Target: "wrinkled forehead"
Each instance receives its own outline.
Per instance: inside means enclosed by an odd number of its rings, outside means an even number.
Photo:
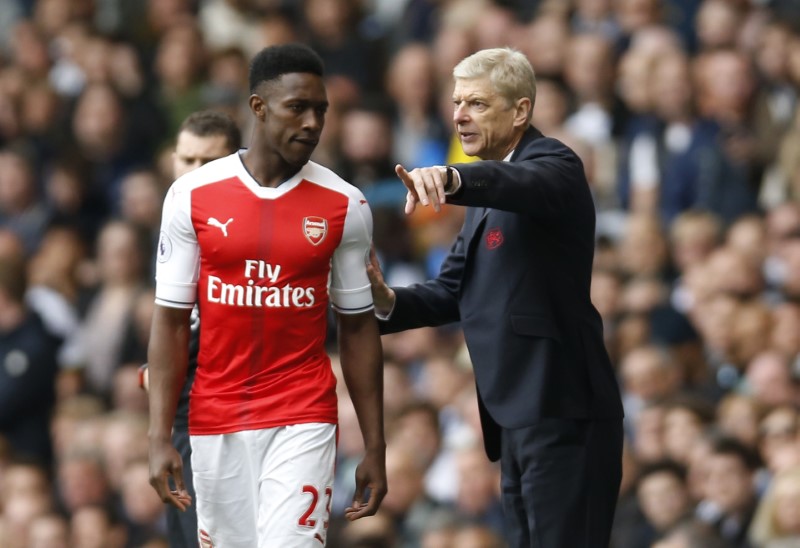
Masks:
[[[454,83],[453,98],[462,100],[472,98],[481,98],[486,99],[499,98],[500,94],[487,75],[482,77],[472,78],[467,79],[461,78],[456,78]]]

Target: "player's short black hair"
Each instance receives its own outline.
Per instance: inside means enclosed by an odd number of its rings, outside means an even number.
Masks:
[[[183,131],[187,131],[199,137],[206,137],[219,135],[223,135],[226,140],[226,145],[230,152],[234,152],[241,147],[241,133],[235,121],[227,114],[223,112],[212,110],[203,110],[192,113],[184,120],[179,129],[179,133]]]
[[[249,82],[250,90],[252,94],[260,83],[272,80],[288,73],[311,73],[321,77],[324,73],[324,64],[320,56],[312,49],[305,45],[297,43],[291,43],[266,47],[256,54],[251,61],[249,71]]]

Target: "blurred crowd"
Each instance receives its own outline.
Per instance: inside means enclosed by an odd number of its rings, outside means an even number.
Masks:
[[[433,277],[461,224],[463,211],[455,206],[403,216],[404,188],[392,172],[396,162],[411,167],[467,160],[451,132],[451,69],[460,59],[478,49],[509,45],[527,54],[539,80],[533,124],[574,148],[582,159],[597,205],[597,244],[591,297],[604,319],[607,345],[617,372],[626,410],[626,460],[611,548],[800,547],[800,4],[795,0],[6,0],[0,0],[0,546],[7,548],[166,547],[163,505],[147,481],[147,396],[138,386],[137,367],[145,361],[153,294],[153,250],[164,195],[171,182],[171,154],[177,128],[188,113],[209,108],[228,112],[248,138],[247,59],[265,45],[291,41],[310,43],[325,60],[330,107],[322,140],[313,158],[362,189],[374,212],[374,242],[390,285],[403,285]],[[342,517],[353,490],[353,472],[362,448],[353,406],[341,381],[339,458],[328,540],[332,548],[502,548],[499,470],[484,455],[471,364],[458,326],[384,335],[388,494],[378,516],[347,524]]]

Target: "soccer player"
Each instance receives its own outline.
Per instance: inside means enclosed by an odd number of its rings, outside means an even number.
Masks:
[[[197,369],[190,401],[189,422],[200,545],[242,547],[325,545],[334,472],[337,412],[334,375],[324,348],[328,301],[336,312],[343,375],[356,409],[365,443],[365,456],[356,471],[356,492],[345,516],[351,520],[375,514],[386,491],[382,398],[382,354],[365,262],[371,242],[372,214],[360,191],[309,159],[320,138],[328,105],[321,58],[306,46],[291,44],[264,48],[251,60],[249,104],[255,123],[251,147],[202,166],[175,181],[165,200],[158,251],[156,299],[148,356],[150,375],[150,449],[151,483],[163,500],[182,510],[192,503],[183,481],[181,460],[170,436],[179,390],[186,376],[190,312],[197,301],[202,319]],[[170,491],[169,478],[177,487]]]
[[[236,152],[241,145],[241,134],[234,120],[226,114],[211,110],[196,112],[187,117],[181,125],[178,131],[173,159],[173,176],[177,178],[211,161]],[[188,430],[189,396],[195,374],[199,341],[199,315],[196,305],[192,311],[187,375],[179,397],[173,426],[172,441],[182,458],[184,484],[189,498],[195,498],[191,464],[191,448]],[[170,504],[167,508],[167,520],[168,538],[171,548],[182,548],[198,545],[197,518],[194,505],[190,505],[182,512]],[[142,387],[148,389],[148,364],[142,367]]]

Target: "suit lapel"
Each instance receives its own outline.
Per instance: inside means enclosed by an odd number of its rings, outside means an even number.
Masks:
[[[472,251],[474,240],[482,234],[484,225],[488,216],[490,209],[485,207],[475,207],[470,209],[470,214],[472,215],[470,225],[470,233],[468,241],[466,243],[466,251],[468,255]]]
[[[484,225],[491,209],[486,207],[470,207],[467,214],[470,215],[465,222],[465,226],[469,226],[468,237],[466,244],[466,251],[468,255],[473,248],[474,240],[482,234]],[[529,144],[537,139],[544,137],[534,126],[530,126],[526,131],[509,160],[511,162],[515,162],[522,152]]]

